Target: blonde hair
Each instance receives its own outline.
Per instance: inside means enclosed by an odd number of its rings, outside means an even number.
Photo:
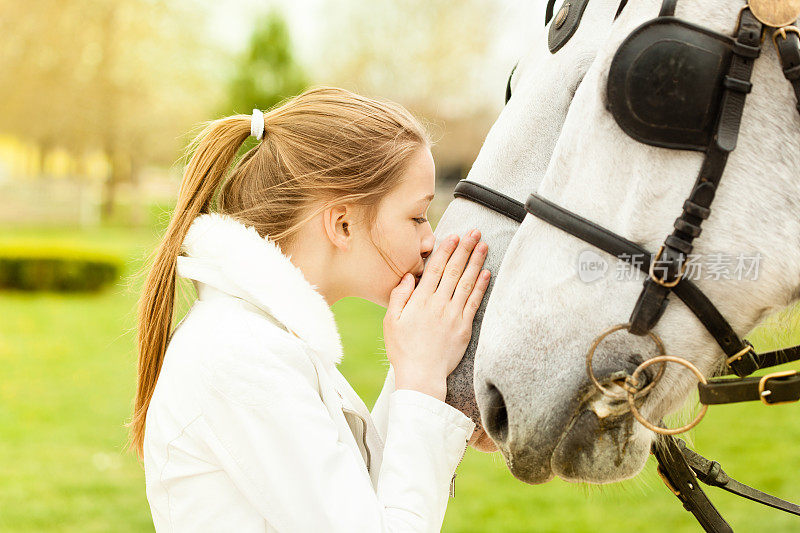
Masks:
[[[137,388],[130,430],[129,448],[142,457],[146,415],[171,333],[175,298],[177,256],[191,224],[198,215],[214,210],[231,216],[282,246],[290,242],[303,224],[331,205],[344,202],[364,206],[370,225],[374,222],[376,208],[381,199],[399,183],[403,172],[413,155],[421,148],[430,148],[430,141],[422,125],[402,106],[362,96],[337,88],[322,87],[309,90],[264,113],[264,135],[262,141],[244,154],[232,170],[228,170],[243,142],[250,136],[251,119],[250,115],[235,115],[209,122],[188,147],[192,155],[184,173],[175,210],[163,238],[152,256],[152,263],[138,304],[138,367]],[[224,180],[215,203],[214,194]]]

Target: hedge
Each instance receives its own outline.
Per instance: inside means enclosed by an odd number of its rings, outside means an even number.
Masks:
[[[123,261],[118,257],[99,251],[76,246],[42,243],[6,244],[0,243],[0,289],[12,289],[28,291],[96,291],[117,279],[123,267]]]

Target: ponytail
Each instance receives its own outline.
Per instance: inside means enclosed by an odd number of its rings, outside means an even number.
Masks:
[[[138,305],[138,362],[137,387],[132,418],[129,424],[130,432],[128,447],[142,457],[146,415],[163,362],[165,352],[171,333],[175,298],[176,270],[177,259],[184,239],[193,221],[198,215],[209,212],[215,192],[231,164],[239,148],[250,134],[251,121],[248,115],[237,115],[210,122],[188,147],[193,153],[182,180],[176,208],[162,240],[151,258],[152,263]]]

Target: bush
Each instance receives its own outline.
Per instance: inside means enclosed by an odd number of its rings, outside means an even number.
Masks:
[[[39,244],[0,244],[0,289],[13,289],[29,291],[95,291],[118,278],[124,262],[116,256],[94,250],[74,246]]]

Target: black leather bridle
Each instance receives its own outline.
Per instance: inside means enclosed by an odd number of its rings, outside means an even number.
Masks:
[[[648,275],[629,319],[628,332],[638,335],[648,334],[664,313],[672,292],[696,315],[726,354],[724,375],[735,375],[739,378],[717,378],[698,385],[700,402],[706,405],[758,400],[769,405],[800,400],[800,375],[796,372],[779,372],[760,377],[747,377],[755,371],[800,359],[800,345],[772,352],[757,353],[751,344],[738,336],[716,307],[695,284],[683,276],[694,238],[700,235],[702,221],[709,217],[711,204],[723,174],[728,155],[735,148],[754,61],[760,54],[762,38],[766,27],[774,27],[773,41],[780,57],[785,77],[792,83],[800,107],[800,31],[794,26],[778,26],[758,19],[747,5],[741,11],[733,40],[673,17],[677,0],[663,0],[659,16],[636,29],[620,47],[611,66],[608,90],[610,111],[624,131],[639,141],[656,146],[704,151],[705,157],[697,178],[670,235],[655,255],[634,243],[532,192],[524,204],[483,185],[463,179],[457,184],[453,195],[480,204],[520,223],[528,213],[622,260],[631,261]],[[678,48],[676,52],[690,55],[696,47],[719,56],[720,71],[708,74],[717,77],[701,81],[720,86],[706,107],[688,108],[686,114],[708,112],[707,125],[687,132],[668,124],[658,129],[627,111],[643,97],[636,84],[636,68],[648,68],[646,51],[660,52],[658,47],[665,42],[674,47],[677,36],[691,41],[685,49]],[[726,475],[717,462],[707,460],[670,435],[661,435],[652,448],[664,481],[707,531],[719,532],[733,531],[697,484],[697,480],[772,507],[800,516],[800,507],[742,484]],[[574,34],[588,0],[566,0],[550,28],[550,49],[554,54]],[[552,19],[555,0],[549,0],[545,23]],[[506,92],[506,102],[512,97],[510,76]],[[615,16],[621,13],[628,0],[622,0]]]

